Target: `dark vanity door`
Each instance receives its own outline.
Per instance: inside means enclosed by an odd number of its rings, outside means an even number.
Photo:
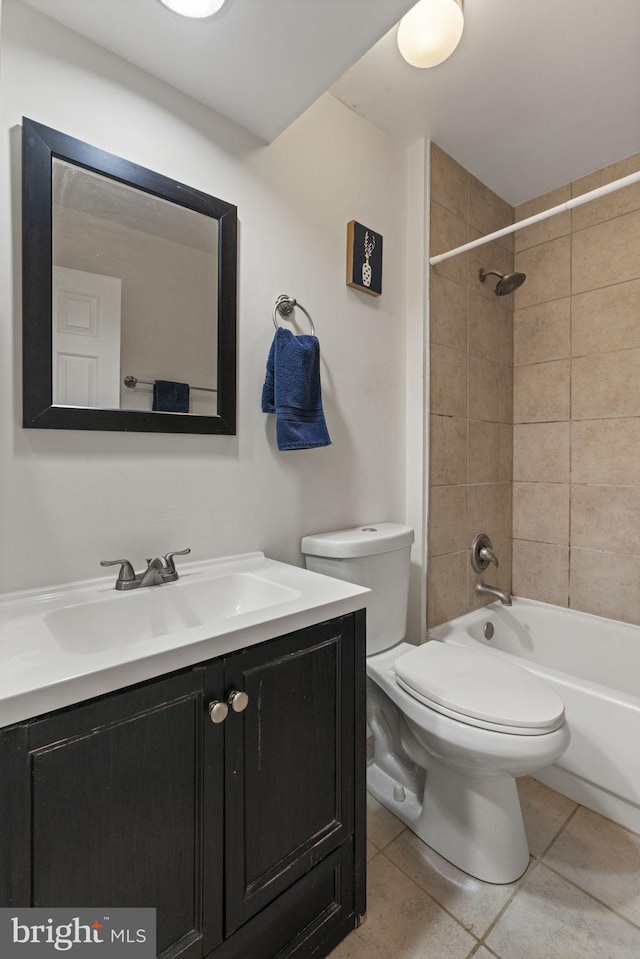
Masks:
[[[209,902],[204,921],[201,906],[201,820],[203,796],[202,744],[204,709],[202,693],[203,670],[195,670],[120,693],[29,724],[32,824],[32,906],[151,906],[157,909],[157,952],[194,959],[221,941],[221,901]],[[218,823],[218,832],[209,831],[207,855],[222,863],[221,795],[213,784],[208,799],[208,816]],[[222,732],[210,740],[207,763],[222,765]]]
[[[232,933],[324,860],[324,873],[318,868],[315,884],[317,903],[313,908],[313,895],[306,897],[310,924],[323,911],[353,912],[353,849],[354,797],[354,616],[318,625],[228,657],[225,661],[226,695],[237,689],[248,694],[249,702],[244,712],[230,712],[225,725],[226,892],[225,903],[225,935]],[[304,925],[298,916],[298,930]]]

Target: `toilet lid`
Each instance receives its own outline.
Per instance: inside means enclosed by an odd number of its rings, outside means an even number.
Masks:
[[[461,722],[468,716],[472,721],[531,729],[556,729],[564,716],[564,705],[560,697],[549,687],[525,669],[488,652],[436,641],[430,641],[397,658],[393,666],[399,684],[410,693],[437,711],[460,714]]]

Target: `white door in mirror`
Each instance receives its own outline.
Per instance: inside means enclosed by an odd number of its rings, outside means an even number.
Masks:
[[[121,280],[115,277],[99,275],[74,269],[53,267],[53,350],[52,365],[53,387],[53,405],[60,405],[120,409],[121,301]]]

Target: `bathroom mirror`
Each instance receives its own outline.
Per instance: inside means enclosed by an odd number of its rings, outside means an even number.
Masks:
[[[235,434],[236,411],[236,341],[237,207],[25,118],[23,130],[23,426],[41,428]]]

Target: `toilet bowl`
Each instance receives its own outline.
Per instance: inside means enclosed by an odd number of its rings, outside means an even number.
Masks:
[[[373,596],[367,612],[367,720],[373,736],[373,757],[367,768],[367,789],[436,852],[472,876],[493,883],[511,883],[527,869],[529,853],[515,779],[553,763],[567,748],[570,739],[561,698],[530,672],[484,651],[432,641],[417,647],[404,642],[408,590],[409,556],[414,531],[398,524],[382,523],[355,529],[305,537],[301,544],[308,568],[373,588]]]

